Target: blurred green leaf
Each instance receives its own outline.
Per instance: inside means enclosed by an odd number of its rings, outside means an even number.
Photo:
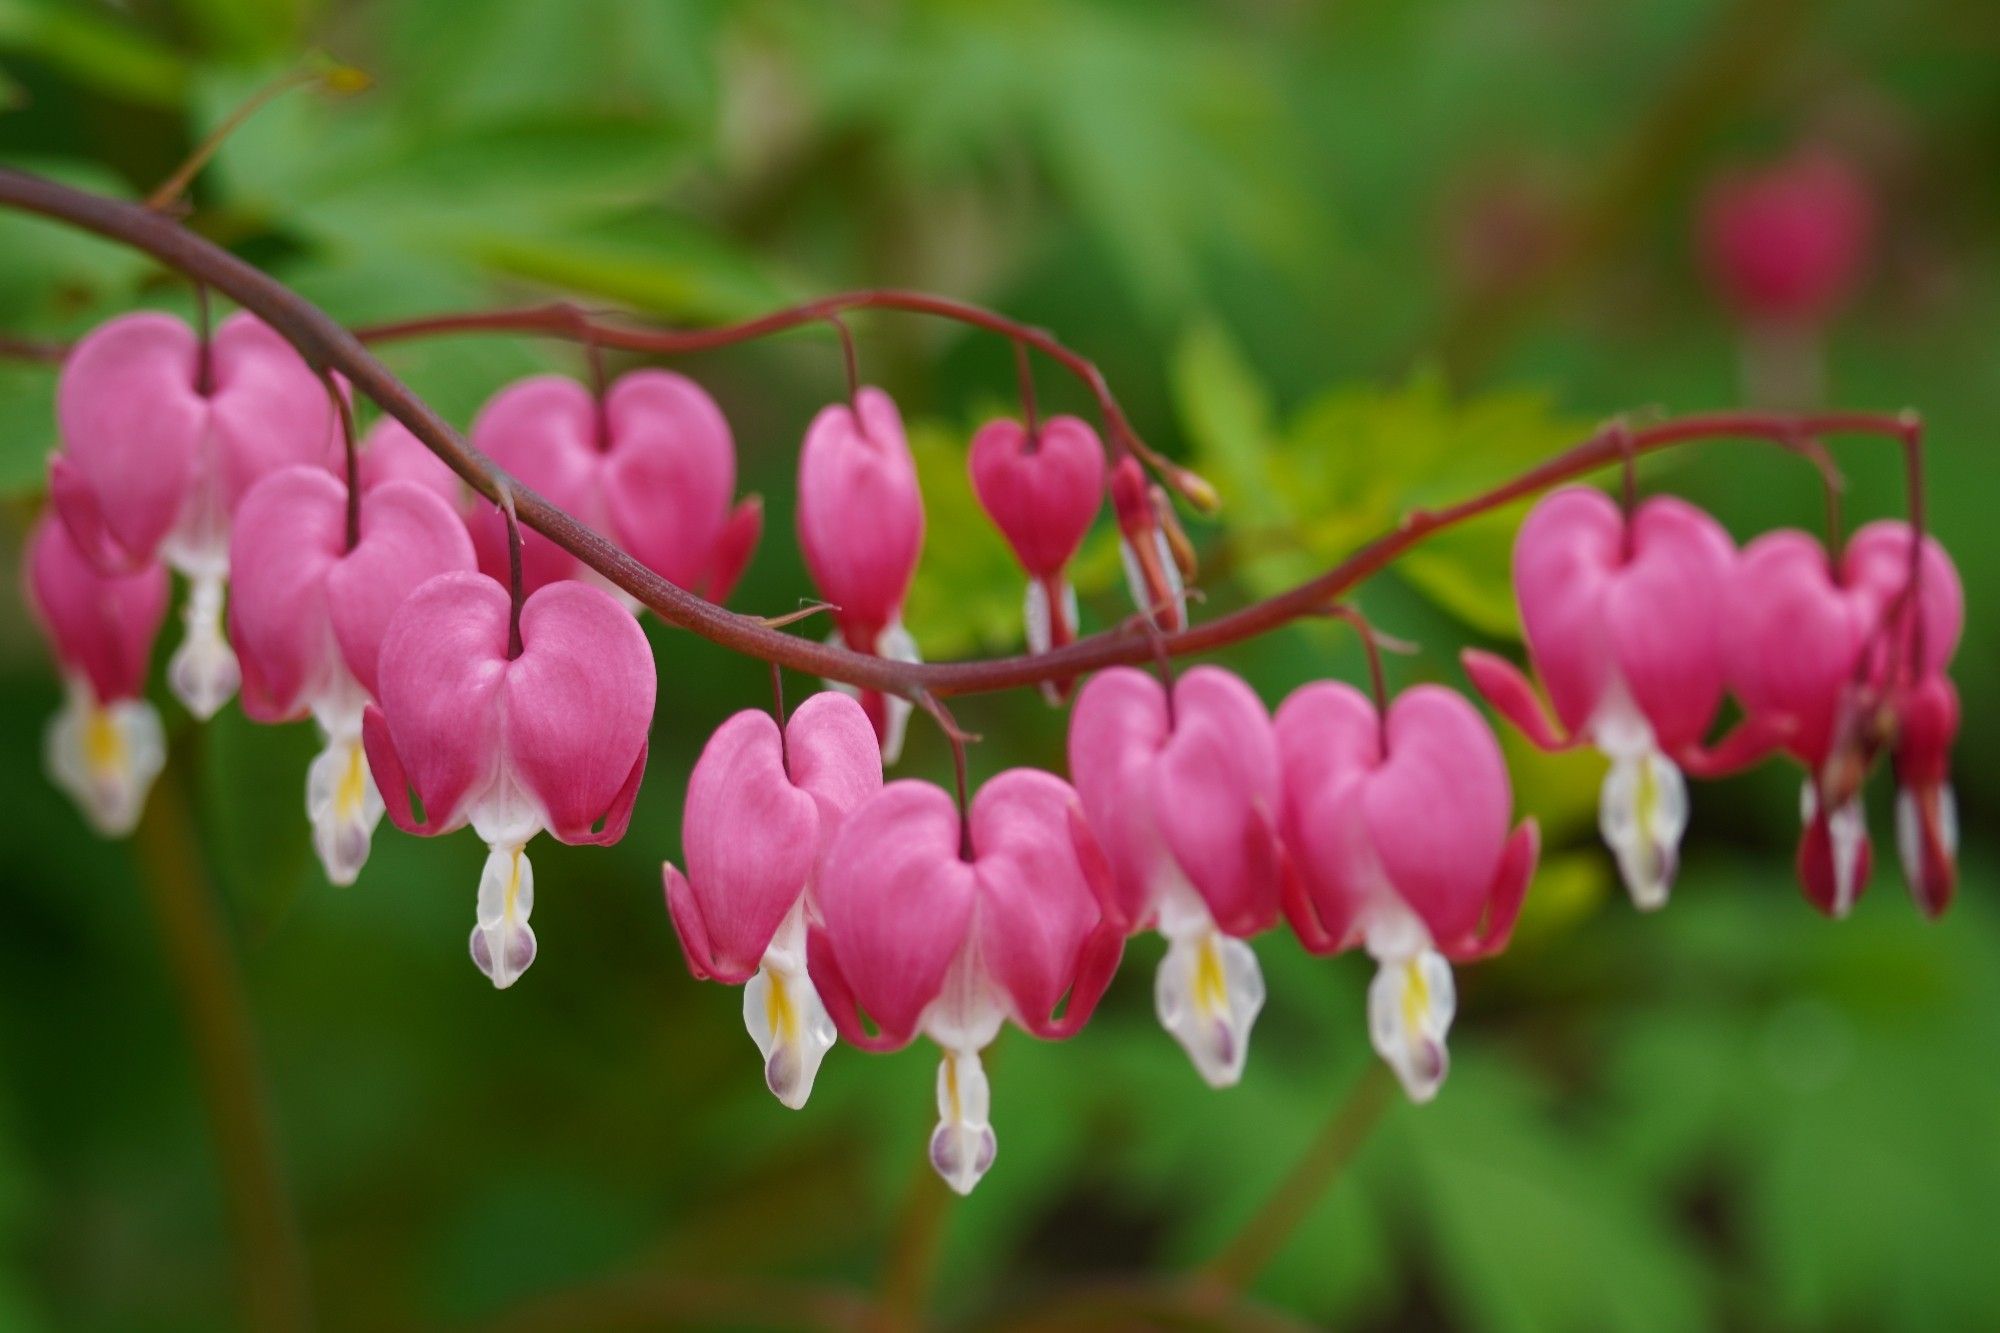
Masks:
[[[13,50],[46,62],[88,86],[121,99],[170,107],[176,105],[185,91],[190,71],[178,55],[129,22],[105,16],[92,9],[55,0],[0,0],[0,50]]]

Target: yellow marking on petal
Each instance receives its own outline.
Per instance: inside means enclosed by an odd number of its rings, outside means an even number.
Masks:
[[[1415,959],[1404,964],[1404,987],[1401,1004],[1403,1021],[1407,1030],[1418,1030],[1431,1005],[1428,983]]]
[[[781,974],[766,969],[767,980],[766,999],[767,1023],[774,1035],[779,1036],[781,1045],[794,1044],[798,1037],[798,1018]]]
[[[336,791],[335,802],[336,811],[343,820],[353,820],[359,816],[365,792],[366,771],[363,747],[357,742],[349,745],[348,762]]]
[[[83,745],[87,765],[93,773],[100,775],[120,774],[127,768],[126,747],[122,736],[112,721],[109,712],[92,703],[86,705]]]
[[[1228,986],[1225,972],[1214,936],[1210,934],[1203,937],[1198,948],[1194,989],[1196,1002],[1203,1012],[1210,1014],[1226,1011],[1228,1002]]]
[[[958,1083],[955,1058],[948,1055],[944,1063],[947,1093],[951,1109],[949,1118],[951,1122],[958,1123],[964,1119]]]
[[[511,922],[515,915],[515,909],[521,881],[521,864],[522,848],[516,848],[511,851],[510,862],[510,877],[504,898],[503,913],[505,919]]]

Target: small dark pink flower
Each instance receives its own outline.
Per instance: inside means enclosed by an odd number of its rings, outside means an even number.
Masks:
[[[485,405],[473,424],[470,442],[515,477],[605,536],[669,582],[715,601],[724,601],[750,558],[762,526],[761,502],[753,496],[730,508],[735,486],[736,453],[728,423],[711,397],[689,378],[661,370],[636,370],[617,379],[599,402],[585,385],[554,374],[527,378],[504,389]],[[572,555],[536,532],[522,532],[524,587],[531,592],[557,579],[597,578]],[[498,580],[508,577],[506,521],[495,507],[480,506],[470,521],[482,569]]]
[[[1494,733],[1467,699],[1438,685],[1421,685],[1399,694],[1384,717],[1367,697],[1347,684],[1328,681],[1303,686],[1280,707],[1275,724],[1284,772],[1288,915],[1303,943],[1316,952],[1334,952],[1360,943],[1375,957],[1379,969],[1368,994],[1371,1041],[1417,1102],[1434,1096],[1448,1069],[1446,1038],[1456,1007],[1450,962],[1488,957],[1506,946],[1537,860],[1538,832],[1532,819],[1509,832],[1513,796]]]
[[[1126,667],[1104,671],[1087,682],[1075,705],[1069,736],[1069,762],[1082,808],[1112,867],[1114,879],[1108,913],[1126,932],[1152,926],[1170,941],[1154,987],[1158,1016],[1211,1086],[1228,1086],[1241,1079],[1250,1033],[1266,992],[1256,959],[1245,939],[1273,925],[1281,909],[1278,831],[1281,803],[1278,753],[1269,715],[1247,683],[1221,668],[1203,666],[1183,674],[1169,693],[1153,677]]]
[[[1896,807],[1897,842],[1906,880],[1921,911],[1934,919],[1950,906],[1957,884],[1958,815],[1949,773],[1950,750],[1957,733],[1961,713],[1957,693],[1949,679],[1937,674],[1904,691],[1894,704],[1896,723],[1892,754],[1898,793]]]
[[[902,611],[922,549],[925,523],[921,492],[900,414],[887,393],[862,386],[851,405],[842,402],[822,409],[809,427],[800,455],[796,519],[801,552],[813,581],[834,612],[838,636],[853,650],[899,661],[919,661],[917,645],[902,623]],[[885,761],[893,764],[899,755],[910,709],[907,699],[864,690],[858,695],[880,738]]]
[[[1702,746],[1723,698],[1725,669],[1718,609],[1727,598],[1735,567],[1735,549],[1724,529],[1700,509],[1672,497],[1650,498],[1628,520],[1612,500],[1599,491],[1575,486],[1542,499],[1524,522],[1514,546],[1513,574],[1528,650],[1557,715],[1552,725],[1525,676],[1502,658],[1474,650],[1463,654],[1468,675],[1487,700],[1533,742],[1551,751],[1588,741],[1612,760],[1600,796],[1600,825],[1635,904],[1647,910],[1664,905],[1672,884],[1689,807],[1682,768],[1709,776],[1757,758],[1778,739],[1762,725],[1741,732],[1711,752]]]
[[[361,735],[363,708],[376,691],[379,650],[393,614],[414,590],[436,575],[474,568],[473,548],[457,513],[435,493],[412,481],[388,481],[362,492],[359,541],[347,545],[347,487],[323,469],[299,467],[273,473],[253,487],[237,510],[231,540],[229,630],[242,670],[242,706],[252,719],[272,724],[311,714],[323,736],[323,747],[308,769],[306,806],[318,855],[332,884],[352,884],[365,862],[383,806],[366,764]]]
[[[749,709],[732,716],[713,734],[691,774],[682,824],[688,873],[663,865],[665,900],[691,971],[700,978],[743,985],[745,1023],[763,1056],[767,1084],[780,1101],[793,1108],[803,1106],[836,1031],[807,972],[806,941],[816,863],[847,813],[883,787],[878,739],[857,701],[830,690],[810,697],[793,713],[782,732],[769,714]]]
[[[989,1088],[979,1055],[1008,1019],[1036,1036],[1058,1040],[1081,1029],[1107,986],[1122,953],[1123,932],[1101,912],[1109,875],[1070,786],[1048,773],[1015,768],[987,782],[974,799],[966,829],[951,796],[931,784],[912,780],[893,782],[849,813],[820,861],[815,893],[823,921],[810,934],[812,976],[844,1038],[865,1050],[900,1050],[921,1031],[944,1049],[936,1088],[940,1119],[930,1143],[931,1164],[956,1192],[968,1193],[992,1163],[997,1144],[989,1122]],[[863,1009],[877,1027],[872,1035],[862,1023]]]
[[[1103,447],[1094,430],[1076,417],[1059,416],[1041,423],[1032,435],[1021,422],[1003,418],[983,425],[971,441],[968,464],[974,490],[983,508],[1008,541],[1029,577],[1024,617],[1029,651],[1039,653],[1075,641],[1078,619],[1075,592],[1064,575],[1102,506],[1106,469]]]
[[[52,781],[75,800],[93,827],[108,837],[130,833],[166,757],[165,740],[159,715],[142,697],[151,651],[166,609],[169,591],[167,570],[155,563],[127,574],[105,574],[84,557],[55,513],[45,511],[30,533],[24,555],[26,600],[51,644],[65,685],[65,702],[45,733],[45,762]]]
[[[237,689],[239,669],[221,630],[230,517],[243,495],[267,473],[292,465],[329,466],[338,449],[335,415],[326,387],[282,337],[245,312],[224,321],[205,350],[193,330],[169,315],[148,312],[113,318],[80,341],[64,363],[56,403],[63,447],[51,464],[51,495],[80,550],[107,572],[144,566],[161,557],[194,584],[183,610],[186,635],[169,663],[168,684],[198,718],[211,717]]]
[[[1855,532],[1836,567],[1819,541],[1800,531],[1767,533],[1745,548],[1725,614],[1729,681],[1748,714],[1782,728],[1786,749],[1808,769],[1801,802],[1805,826],[1797,865],[1809,900],[1831,917],[1845,916],[1866,884],[1872,859],[1861,798],[1862,779],[1878,753],[1897,739],[1899,712],[1906,706],[1931,712],[1916,721],[1918,735],[1936,735],[1937,704],[1927,682],[1943,679],[1963,626],[1963,594],[1955,568],[1940,545],[1925,538],[1919,597],[1907,597],[1912,537],[1907,524],[1883,520]],[[1933,762],[1926,776],[1933,803],[1950,798]],[[1922,866],[1910,867],[1920,902],[1926,901]],[[1956,822],[1939,818],[1930,827],[1942,835]]]
[[[606,591],[578,581],[553,582],[528,597],[519,614],[519,653],[510,655],[510,600],[506,588],[479,573],[459,572],[435,576],[410,595],[391,617],[379,656],[376,700],[364,713],[363,739],[370,766],[392,822],[405,831],[428,837],[470,824],[490,849],[481,878],[471,950],[474,961],[498,988],[511,985],[535,959],[536,939],[528,921],[533,905],[533,871],[523,848],[541,830],[569,844],[609,844],[623,837],[644,770],[656,685],[651,649],[636,621]],[[409,800],[412,787],[424,806],[421,820]]]
[[[1799,327],[1821,324],[1843,303],[1860,279],[1874,227],[1874,205],[1867,185],[1844,160],[1824,148],[1807,148],[1765,169],[1725,173],[1708,190],[1702,204],[1700,228],[1703,258],[1717,290],[1740,317],[1753,324]]]
[[[1186,626],[1186,596],[1181,570],[1161,520],[1161,510],[1167,503],[1163,492],[1148,483],[1139,461],[1128,454],[1111,467],[1108,484],[1120,535],[1122,559],[1130,593],[1137,609],[1163,630],[1178,630]]]

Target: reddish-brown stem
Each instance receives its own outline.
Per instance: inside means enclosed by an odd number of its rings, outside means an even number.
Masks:
[[[195,391],[205,397],[213,393],[212,317],[210,293],[207,285],[197,278],[193,284],[195,300],[197,334],[198,338]]]
[[[524,584],[522,542],[519,519],[514,498],[510,490],[503,486],[500,495],[499,506],[505,518],[508,554],[510,611],[508,656],[510,660],[518,659],[524,650],[521,628],[521,619],[524,600]]]
[[[666,620],[734,651],[822,677],[913,698],[992,691],[1078,676],[1109,665],[1144,662],[1156,652],[1149,636],[1131,631],[1096,634],[1047,653],[951,663],[905,663],[781,633],[757,617],[731,613],[662,579],[600,535],[508,476],[471,446],[373,356],[357,336],[266,274],[157,213],[17,171],[0,167],[0,205],[56,219],[133,246],[224,294],[274,328],[317,370],[335,370],[418,437],[481,495],[496,503],[507,492],[520,519]],[[1175,656],[1216,650],[1318,612],[1429,536],[1620,460],[1624,448],[1601,432],[1497,487],[1446,509],[1416,512],[1324,573],[1277,595],[1161,638],[1160,650]],[[1102,385],[1094,366],[1042,334],[975,307],[910,292],[862,292],[833,297],[730,328],[696,332],[638,332],[593,324],[606,346],[647,352],[718,346],[824,318],[845,308],[884,307],[947,315],[1015,337]],[[1795,416],[1756,412],[1724,412],[1662,421],[1631,433],[1629,448],[1639,455],[1700,440],[1742,437],[1792,445],[1802,437],[1852,433],[1887,437],[1915,450],[1914,418],[1880,413],[1840,412]],[[552,306],[488,316],[456,316],[369,331],[379,340],[454,329],[533,332],[575,337],[575,307]],[[1117,412],[1106,391],[1099,404]]]
[[[1013,342],[1019,396],[1022,408],[1028,451],[1032,452],[1039,447],[1039,416],[1032,367],[1027,344],[1017,338]]]
[[[342,437],[346,491],[345,506],[345,529],[346,549],[351,552],[358,545],[360,538],[361,487],[358,472],[358,448],[352,407],[331,374],[325,374],[323,382],[335,411]]]
[[[1384,757],[1388,754],[1388,721],[1389,697],[1377,634],[1372,624],[1358,608],[1342,603],[1330,608],[1329,614],[1348,623],[1355,629],[1363,645],[1378,722],[1378,745]]]
[[[859,400],[860,379],[858,351],[852,332],[846,321],[837,315],[827,317],[836,333],[841,346],[844,380],[847,400],[854,417],[856,428],[865,434],[866,428],[861,416]]]

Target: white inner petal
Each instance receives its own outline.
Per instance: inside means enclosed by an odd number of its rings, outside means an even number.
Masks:
[[[167,757],[164,731],[156,709],[141,699],[128,699],[100,706],[88,682],[80,677],[67,678],[65,703],[50,722],[44,737],[44,762],[51,781],[73,799],[96,832],[108,837],[123,837],[135,827],[151,787]]]
[[[1914,886],[1924,883],[1924,810],[1916,792],[1907,787],[1899,788],[1896,800],[1897,844],[1906,882]],[[1959,844],[1959,825],[1954,790],[1951,784],[1943,783],[1935,791],[1935,827],[1946,856],[1956,858]]]
[[[1448,962],[1430,945],[1426,931],[1418,947],[1405,922],[1369,932],[1368,947],[1379,966],[1368,991],[1368,1012],[1371,1041],[1379,1055],[1391,1066],[1412,1102],[1424,1103],[1435,1097],[1449,1069],[1447,1041],[1456,1006],[1455,983]]]
[[[1265,986],[1255,954],[1246,942],[1216,930],[1204,907],[1198,909],[1184,900],[1193,894],[1171,893],[1161,907],[1160,928],[1170,943],[1155,978],[1156,1013],[1163,1027],[1184,1047],[1202,1078],[1216,1089],[1235,1085],[1243,1074],[1252,1028],[1265,999]]]
[[[931,1163],[941,1178],[958,1194],[967,1196],[991,1166],[997,1151],[997,1140],[990,1124],[990,1089],[977,1049],[946,1048],[940,1062],[937,1081],[938,1123],[928,1144]]]
[[[1606,843],[1614,853],[1632,902],[1642,910],[1655,910],[1666,903],[1676,874],[1679,846],[1689,817],[1686,783],[1680,770],[1649,744],[1645,749],[1610,752],[1611,763],[1600,792],[1600,828]]]
[[[226,587],[224,573],[209,570],[193,575],[182,609],[184,635],[168,663],[167,676],[170,689],[198,720],[208,720],[234,696],[240,684],[240,665],[224,634],[223,617]]]
[[[1129,592],[1135,605],[1142,613],[1159,622],[1169,618],[1169,607],[1176,623],[1185,623],[1185,591],[1180,572],[1164,533],[1155,528],[1152,534],[1152,542],[1158,567],[1165,582],[1164,588],[1154,589],[1148,583],[1144,569],[1128,539],[1120,534],[1120,552]]]
[[[1836,919],[1845,917],[1851,910],[1860,892],[1861,851],[1867,841],[1865,813],[1859,793],[1829,812],[1828,822],[1835,882],[1835,894],[1829,913]],[[1802,820],[1809,824],[1817,814],[1820,799],[1810,776],[1802,785],[1801,802]],[[1899,842],[1901,834],[1899,818]]]
[[[534,879],[532,865],[520,843],[491,845],[482,872],[476,905],[476,923],[470,939],[470,951],[475,963],[499,990],[511,986],[535,960],[537,943],[529,921],[533,905]]]
[[[759,971],[745,984],[744,1015],[746,1027],[762,1055],[767,1085],[782,1104],[797,1110],[808,1101],[821,1061],[837,1039],[837,1032],[809,976],[805,961],[805,927],[802,903],[794,907],[766,950]]]
[[[385,810],[366,758],[357,719],[354,728],[333,732],[307,770],[306,811],[313,830],[314,847],[329,881],[338,887],[353,884],[368,857],[374,832]]]

